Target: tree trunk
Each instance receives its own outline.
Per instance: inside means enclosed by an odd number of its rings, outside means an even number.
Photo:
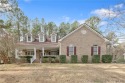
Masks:
[[[19,31],[20,27],[19,22],[17,22],[18,34],[18,40],[20,43],[20,29]]]

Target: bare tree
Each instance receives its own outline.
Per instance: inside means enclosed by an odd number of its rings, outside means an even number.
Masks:
[[[5,62],[3,63],[8,63],[10,59],[10,57],[13,57],[14,50],[15,48],[15,44],[13,35],[12,35],[8,33],[3,29],[0,29],[0,59],[1,59]]]
[[[120,62],[124,61],[124,55],[123,55],[125,52],[125,45],[121,44],[120,44],[116,46],[115,46],[113,51],[114,57],[113,58],[115,61]]]

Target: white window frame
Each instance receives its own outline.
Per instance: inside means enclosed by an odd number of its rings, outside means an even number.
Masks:
[[[51,42],[56,42],[57,38],[57,35],[53,34],[51,36]],[[53,40],[53,35],[55,38],[55,40]]]
[[[93,55],[98,55],[98,45],[95,45],[93,46]],[[97,53],[94,52],[94,49],[96,47],[97,48],[97,51],[96,51]],[[94,54],[95,53],[95,54]]]
[[[44,42],[45,41],[45,37],[44,34],[39,34],[39,42]],[[41,37],[42,35],[43,39],[42,41],[40,37]]]
[[[74,55],[74,46],[72,45],[70,45],[68,49],[69,56]],[[70,54],[70,48],[73,48],[73,52],[72,50],[73,53]]]
[[[31,51],[27,51],[26,56],[31,56],[35,54],[34,51],[29,50]],[[32,53],[33,53],[33,54],[32,55]]]
[[[33,34],[29,35],[27,35],[27,42],[32,42],[32,35]],[[31,41],[28,40],[28,37],[30,36],[31,37]]]

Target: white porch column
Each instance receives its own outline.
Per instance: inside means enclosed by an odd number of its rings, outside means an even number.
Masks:
[[[18,53],[18,49],[15,49],[15,58],[18,59],[19,59]]]
[[[33,60],[32,62],[32,58],[30,58],[30,62],[32,65]]]
[[[59,55],[61,55],[61,43],[59,41]]]
[[[36,48],[34,48],[34,61],[36,58]]]
[[[124,61],[125,59],[125,53],[123,54],[124,56]]]
[[[42,53],[44,57],[44,47],[42,47]]]

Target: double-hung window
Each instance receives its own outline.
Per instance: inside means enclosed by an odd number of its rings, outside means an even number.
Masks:
[[[95,45],[91,47],[91,55],[101,55],[101,47],[97,45]]]
[[[69,55],[74,55],[74,46],[69,46]]]
[[[51,37],[51,42],[56,42],[56,34],[52,34]]]
[[[39,42],[44,42],[45,40],[44,34],[39,34]]]
[[[99,46],[95,45],[93,47],[93,55],[98,55],[98,47]]]
[[[27,42],[32,42],[32,34],[27,34]]]

